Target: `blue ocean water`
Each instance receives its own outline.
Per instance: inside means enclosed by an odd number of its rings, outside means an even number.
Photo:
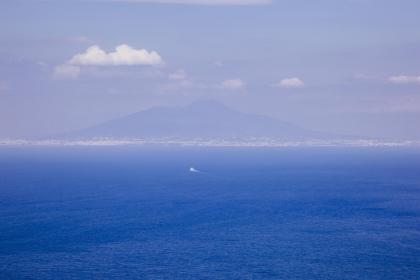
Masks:
[[[305,148],[261,149],[98,147],[39,148],[0,148],[0,279],[420,279],[420,150],[397,148],[380,149],[344,148]],[[202,172],[189,172],[191,166]]]

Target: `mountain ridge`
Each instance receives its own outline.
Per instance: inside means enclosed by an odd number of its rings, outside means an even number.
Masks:
[[[221,103],[211,100],[197,101],[185,106],[167,107],[155,107],[134,113],[99,124],[67,135],[72,138],[132,138],[147,139],[160,138],[183,139],[234,139],[267,138],[279,140],[294,140],[325,139],[332,136],[331,134],[314,131],[286,122],[267,116],[243,113],[232,109]]]

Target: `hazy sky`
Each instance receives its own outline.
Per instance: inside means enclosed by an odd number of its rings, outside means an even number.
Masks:
[[[45,135],[77,129],[154,106],[187,104],[195,100],[206,99],[218,100],[233,108],[246,112],[270,115],[309,128],[338,133],[420,139],[420,0],[154,0],[49,0],[0,0],[0,137],[19,137]]]

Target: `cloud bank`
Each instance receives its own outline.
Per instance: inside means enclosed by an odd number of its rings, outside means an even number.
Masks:
[[[294,78],[286,78],[282,80],[277,84],[276,85],[277,87],[288,88],[300,88],[305,86],[305,83],[300,79],[296,77],[292,77]]]
[[[82,66],[124,66],[145,65],[149,66],[164,65],[164,61],[158,53],[154,51],[148,51],[144,49],[135,49],[125,44],[121,44],[115,48],[115,51],[108,53],[96,45],[89,47],[85,52],[74,55],[70,60],[63,64],[55,67],[53,73],[53,77],[57,79],[76,79],[80,74]]]
[[[420,76],[411,76],[402,75],[398,76],[393,76],[389,78],[389,80],[391,83],[398,84],[419,84],[420,86]]]
[[[144,49],[135,49],[125,44],[123,44],[116,47],[114,52],[107,53],[98,46],[95,45],[90,47],[83,53],[77,54],[69,60],[68,64],[75,65],[91,65],[102,66],[111,65],[115,66],[122,65],[159,65],[164,63],[161,57],[157,52],[153,51],[150,52]]]
[[[223,81],[222,86],[223,89],[230,90],[237,90],[244,89],[246,85],[245,84],[241,79],[230,79]]]
[[[120,2],[142,3],[146,3],[169,4],[175,4],[198,5],[207,5],[212,6],[223,5],[227,6],[242,5],[242,6],[249,5],[264,5],[271,4],[273,0],[107,0],[109,1]]]

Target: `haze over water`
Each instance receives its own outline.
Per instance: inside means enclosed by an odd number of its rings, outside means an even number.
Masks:
[[[418,279],[420,271],[420,154],[419,149],[305,148],[262,149],[106,147],[9,148],[1,147],[0,155],[0,279],[7,279],[330,279]],[[190,172],[191,166],[202,172]]]

